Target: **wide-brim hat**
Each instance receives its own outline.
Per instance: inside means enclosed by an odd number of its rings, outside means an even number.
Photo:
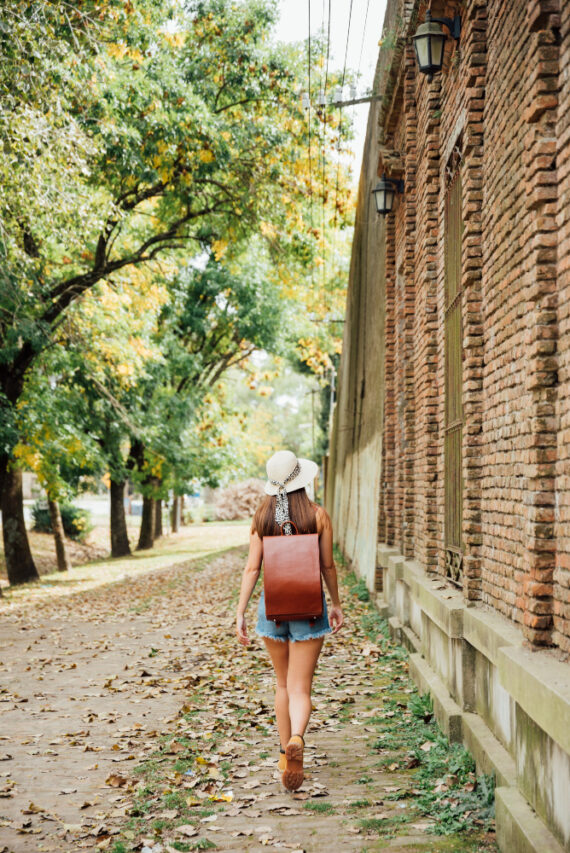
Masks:
[[[318,465],[313,461],[297,457],[292,451],[284,450],[275,453],[268,461],[266,465],[268,480],[263,488],[267,495],[278,495],[279,487],[271,482],[284,483],[286,492],[291,492],[306,486],[314,480],[318,472]],[[298,467],[298,471],[293,478],[285,482]]]

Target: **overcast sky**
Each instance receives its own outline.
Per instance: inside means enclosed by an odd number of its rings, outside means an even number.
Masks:
[[[350,18],[350,31],[348,36],[347,67],[355,71],[359,69],[361,73],[358,95],[371,86],[379,49],[378,42],[381,36],[386,0],[351,0],[330,0],[331,16],[331,68],[342,70],[346,48],[350,9],[352,4],[352,14]],[[284,41],[297,41],[306,39],[308,34],[308,11],[310,2],[311,20],[311,32],[315,34],[323,27],[323,15],[327,29],[329,0],[279,0],[281,14],[276,33],[278,39]],[[359,177],[369,106],[365,104],[351,107],[357,138],[353,141],[354,154],[353,168],[356,182]]]

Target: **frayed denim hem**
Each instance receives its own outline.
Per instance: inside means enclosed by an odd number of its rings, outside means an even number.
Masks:
[[[317,632],[313,632],[299,637],[291,637],[289,638],[291,642],[296,642],[310,640],[316,638],[320,638],[332,632],[332,628],[328,628]]]
[[[277,636],[270,634],[263,633],[257,630],[255,632],[258,636],[263,638],[263,637],[283,642],[286,642],[289,638],[286,636]]]
[[[294,642],[307,641],[316,638],[320,638],[332,632],[332,628],[328,628],[317,632],[312,632],[306,635],[292,637],[294,636],[276,636],[272,634],[263,633],[257,630],[255,632],[259,637],[266,638],[283,642],[289,641]]]

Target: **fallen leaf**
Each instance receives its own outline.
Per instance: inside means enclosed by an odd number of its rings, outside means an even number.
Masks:
[[[110,774],[105,781],[107,785],[111,786],[116,788],[125,786],[129,780],[125,777],[121,776],[117,774]]]
[[[182,825],[177,827],[175,831],[184,835],[187,837],[191,837],[195,836],[199,834],[197,829],[192,825]]]
[[[44,808],[37,806],[31,801],[27,809],[23,809],[21,810],[23,814],[30,814],[46,812]]]

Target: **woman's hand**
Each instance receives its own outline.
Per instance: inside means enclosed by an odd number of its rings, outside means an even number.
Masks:
[[[344,616],[340,605],[331,607],[329,613],[329,621],[333,629],[332,633],[335,634],[339,631],[342,626],[344,622]]]
[[[243,615],[238,613],[236,619],[236,632],[239,642],[244,645],[248,645],[250,641],[247,632],[247,627],[244,613]]]

